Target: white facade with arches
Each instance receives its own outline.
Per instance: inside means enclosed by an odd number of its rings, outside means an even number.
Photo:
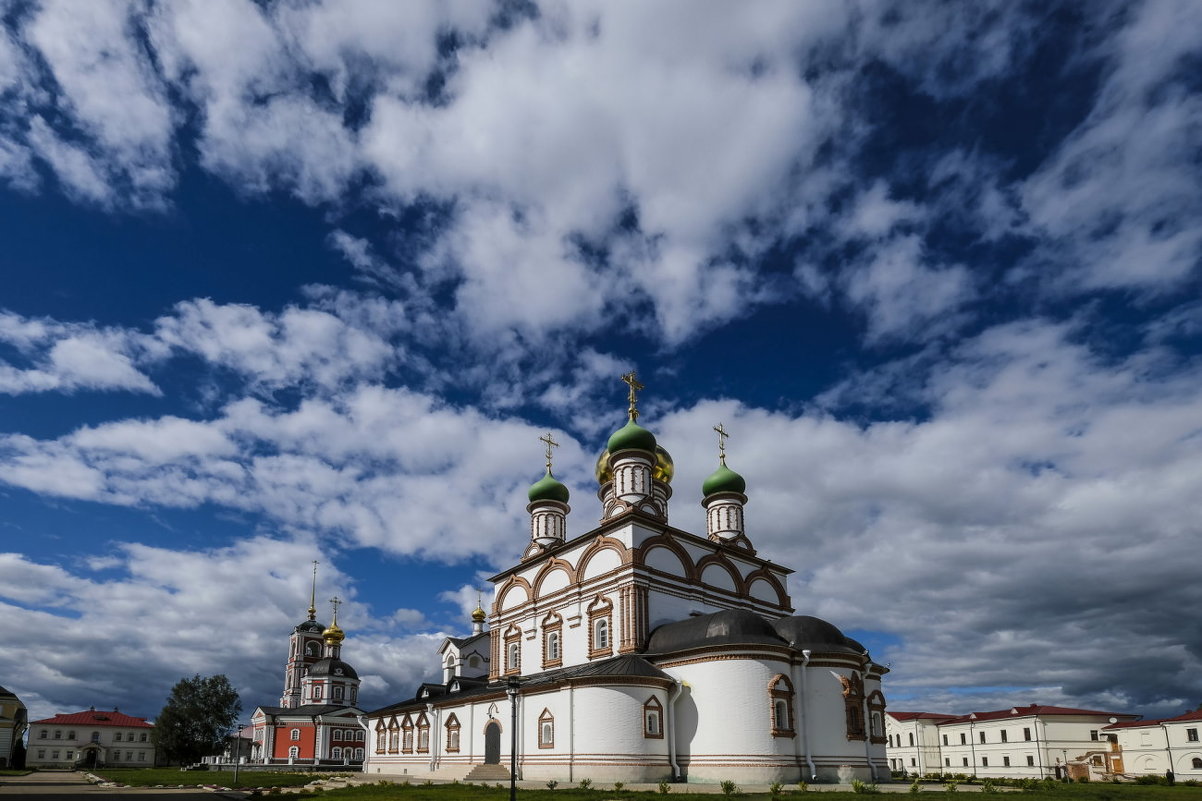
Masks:
[[[886,668],[875,663],[862,646],[822,619],[795,615],[786,586],[790,570],[759,557],[744,530],[745,482],[723,462],[702,488],[708,523],[706,537],[685,532],[667,523],[673,467],[670,457],[637,422],[632,400],[631,421],[611,438],[597,465],[602,525],[574,538],[567,538],[568,491],[550,472],[530,489],[531,539],[519,563],[495,576],[489,614],[478,609],[472,637],[446,640],[440,652],[443,683],[421,685],[414,697],[368,713],[365,720],[372,739],[364,769],[368,774],[466,777],[479,764],[509,765],[514,706],[508,692],[515,681],[518,770],[522,779],[620,781],[764,782],[833,779],[843,766],[865,780],[886,780],[884,699],[879,685]],[[470,670],[463,654],[479,655],[486,642],[488,656]],[[425,745],[413,732],[426,731]]]
[[[1104,731],[1115,736],[1121,752],[1126,773],[1134,775],[1153,775],[1164,776],[1171,768],[1177,780],[1202,780],[1202,710],[1196,710],[1173,718],[1119,723],[1106,727]]]

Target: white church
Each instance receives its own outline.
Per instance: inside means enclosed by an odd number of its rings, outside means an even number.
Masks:
[[[529,489],[530,541],[519,563],[493,577],[491,611],[475,610],[471,637],[446,639],[439,650],[443,682],[422,684],[413,697],[367,713],[366,774],[496,779],[516,755],[517,776],[524,780],[655,782],[664,781],[760,783],[847,779],[887,780],[885,701],[879,685],[886,668],[874,662],[863,646],[823,619],[795,614],[786,585],[791,570],[759,557],[744,527],[745,480],[725,464],[725,431],[719,425],[719,465],[700,487],[708,524],[704,537],[675,528],[668,523],[674,463],[652,433],[638,424],[635,375],[629,373],[629,421],[611,436],[596,468],[602,524],[568,540],[569,490],[551,474],[551,437],[547,435],[547,473]]]

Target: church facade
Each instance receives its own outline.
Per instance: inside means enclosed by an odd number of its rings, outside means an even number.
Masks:
[[[610,437],[597,463],[601,524],[584,534],[568,539],[569,490],[552,475],[548,434],[546,474],[529,489],[530,541],[519,563],[494,576],[491,611],[476,610],[472,637],[446,640],[439,651],[443,682],[422,684],[413,697],[367,713],[368,745],[364,773],[469,778],[479,764],[508,766],[515,751],[520,779],[530,780],[790,782],[842,778],[887,780],[882,666],[829,622],[795,613],[787,589],[789,569],[758,556],[744,528],[745,480],[725,464],[725,431],[719,426],[719,466],[700,488],[708,526],[704,537],[675,528],[668,521],[674,469],[671,457],[637,421],[636,382],[631,373],[629,422]]]
[[[357,707],[360,680],[354,668],[341,659],[341,647],[346,635],[337,623],[338,598],[333,599],[334,609],[332,623],[328,628],[316,622],[315,596],[309,608],[308,618],[295,627],[290,637],[284,687],[279,706],[259,706],[252,715],[251,763],[321,766],[358,766],[364,762],[367,736],[358,719],[364,712]],[[316,583],[316,562],[314,576],[314,596]]]

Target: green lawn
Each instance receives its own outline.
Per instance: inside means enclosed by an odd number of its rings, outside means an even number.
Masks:
[[[508,787],[499,788],[464,785],[383,784],[324,791],[318,795],[324,799],[345,799],[349,801],[469,801],[505,801],[508,797]],[[1065,801],[1151,801],[1155,799],[1175,799],[1179,801],[1202,801],[1202,787],[1169,787],[1101,784],[1095,783],[1080,785],[1056,785],[1033,792],[1007,791],[1005,797],[1014,799],[1061,799]],[[627,799],[647,801],[661,796],[655,792],[615,791],[611,789],[519,790],[518,797],[531,801],[607,801],[614,799]],[[847,792],[826,792],[819,787],[802,794],[795,786],[784,788],[782,797],[792,799],[813,797],[818,801],[861,799],[863,795]],[[721,794],[687,792],[687,785],[670,785],[668,797],[682,801],[716,801],[728,797]],[[942,790],[933,792],[938,785],[927,785],[920,798],[944,798],[949,797],[974,799],[980,797],[975,789],[962,789],[952,795]],[[729,798],[769,800],[768,794],[736,793]],[[901,799],[909,794],[881,793],[879,797]]]
[[[103,768],[93,772],[97,775],[114,782],[136,786],[179,785],[216,785],[226,787],[271,787],[300,786],[319,778],[324,774],[307,773],[303,774],[240,770],[236,786],[233,771],[182,771],[177,768],[120,769]]]

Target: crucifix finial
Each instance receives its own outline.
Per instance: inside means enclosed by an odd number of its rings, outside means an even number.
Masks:
[[[337,618],[338,608],[343,602],[338,596],[334,596],[330,601],[333,608],[333,618],[331,626],[336,626],[337,622]]]
[[[629,393],[628,397],[630,405],[628,411],[631,422],[637,422],[639,414],[636,406],[637,398],[637,392],[644,389],[646,387],[638,381],[635,372],[631,371],[620,378],[629,386]]]
[[[314,560],[313,563],[312,577],[311,598],[310,606],[308,610],[308,619],[311,621],[315,621],[316,611],[315,601],[316,579],[318,561]]]
[[[551,432],[548,431],[544,436],[538,439],[545,444],[545,449],[546,467],[549,474],[551,472],[552,464],[552,447],[559,447],[559,443],[555,442],[552,437]]]
[[[718,434],[719,442],[719,452],[720,460],[723,465],[725,464],[725,442],[729,435],[724,428],[723,424],[721,422],[712,428]]]

